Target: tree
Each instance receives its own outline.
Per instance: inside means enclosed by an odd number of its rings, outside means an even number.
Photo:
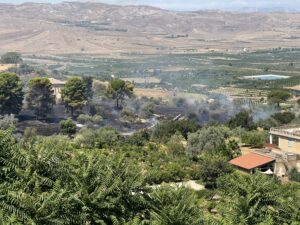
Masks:
[[[228,136],[229,132],[229,128],[222,126],[211,126],[209,127],[205,127],[199,130],[195,133],[190,133],[188,136],[188,141],[187,150],[188,154],[189,154],[193,156],[203,153],[218,153],[221,155],[227,155],[227,150],[225,141]]]
[[[22,108],[22,104],[24,95],[22,89],[22,84],[19,78],[16,74],[10,73],[0,73],[0,114],[18,114]]]
[[[202,157],[199,163],[200,165],[199,171],[199,175],[200,179],[204,182],[206,187],[209,188],[215,188],[217,179],[223,175],[226,174],[233,172],[232,168],[228,163],[226,158],[221,157],[209,154],[207,154],[203,157]]]
[[[121,139],[121,135],[115,128],[108,126],[107,127],[103,127],[97,130],[96,133],[96,146],[99,148],[110,148],[113,146],[117,145]]]
[[[110,81],[107,91],[107,95],[113,99],[116,100],[116,104],[117,108],[120,108],[120,104],[124,99],[125,97],[129,97],[133,95],[133,93],[134,85],[130,82],[126,82],[120,79],[114,79]]]
[[[9,52],[5,53],[5,54],[1,56],[1,63],[8,64],[17,64],[22,62],[23,61],[21,57],[21,54],[16,52]]]
[[[76,133],[76,126],[71,119],[66,119],[68,120],[64,120],[60,122],[60,130],[62,134],[71,136],[72,135]]]
[[[154,209],[150,211],[150,224],[157,225],[161,224],[166,225],[199,225],[204,224],[204,218],[203,213],[201,209],[197,203],[197,197],[195,192],[189,189],[182,188],[174,189],[174,187],[166,186],[162,186],[154,192],[151,196],[154,201],[153,205]]]
[[[62,90],[62,99],[67,109],[67,110],[71,112],[72,117],[74,117],[75,112],[77,112],[82,109],[88,99],[86,88],[86,86],[82,80],[80,78],[72,77],[73,78],[69,78],[64,87]]]
[[[52,109],[53,105],[55,102],[55,97],[53,93],[51,81],[47,78],[34,78],[29,81],[29,89],[26,98],[26,100],[28,104],[28,108],[34,111],[35,115],[39,118],[45,118],[47,115]]]
[[[93,78],[91,77],[83,77],[82,80],[85,86],[86,91],[86,95],[88,99],[92,99],[93,97]]]
[[[246,129],[249,130],[255,129],[255,127],[252,116],[246,111],[242,111],[237,114],[232,118],[229,120],[228,125],[231,129],[233,129],[237,127],[241,127]]]
[[[282,102],[283,103],[289,99],[290,97],[291,99],[291,94],[286,91],[280,90],[274,90],[276,91],[271,91],[268,95],[268,101],[273,104],[277,104],[278,108]]]

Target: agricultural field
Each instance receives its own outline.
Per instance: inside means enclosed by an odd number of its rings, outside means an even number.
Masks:
[[[247,89],[231,87],[221,87],[217,89],[215,89],[210,91],[210,93],[221,94],[227,96],[231,98],[240,98],[257,99],[262,99],[266,100],[268,93],[268,91],[262,90]]]
[[[53,71],[65,77],[76,75],[81,76],[92,76],[99,80],[108,80],[113,77],[134,82],[137,89],[137,95],[164,98],[174,95],[174,92],[207,95],[211,93],[216,94],[222,94],[236,98],[250,99],[254,101],[265,100],[268,92],[274,89],[279,89],[300,86],[300,49],[282,49],[278,48],[264,51],[248,52],[238,54],[222,53],[214,52],[199,54],[201,53],[154,55],[143,55],[133,58],[98,58],[91,56],[74,55],[52,56],[46,56],[26,55],[24,59],[26,63],[33,64],[39,68],[47,68],[47,71]],[[287,79],[277,80],[264,80],[244,79],[245,76],[265,75],[274,74],[288,77]]]

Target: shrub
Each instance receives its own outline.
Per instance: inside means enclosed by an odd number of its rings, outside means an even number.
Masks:
[[[66,119],[68,120],[64,120],[60,122],[60,130],[62,134],[71,136],[72,135],[76,133],[76,126],[71,119]]]
[[[215,156],[208,154],[210,155],[206,155],[201,159],[200,164],[199,175],[200,179],[204,182],[207,188],[215,188],[216,186],[216,182],[218,178],[225,174],[231,173],[233,171],[232,167],[228,164],[227,159],[225,158]]]
[[[92,122],[96,124],[100,124],[103,120],[102,116],[98,115],[94,115],[92,118]]]
[[[251,131],[253,132],[247,132],[243,134],[242,135],[242,142],[246,144],[248,144],[254,147],[258,148],[262,148],[264,145],[265,140],[266,138],[266,134],[263,132]]]
[[[82,124],[85,124],[91,121],[92,119],[92,117],[88,115],[84,114],[80,114],[77,119],[78,122]]]
[[[120,133],[115,129],[112,127],[106,126],[108,127],[103,127],[97,130],[96,133],[96,147],[101,148],[110,148],[119,144],[119,140],[120,141],[122,137]]]
[[[120,115],[122,120],[125,121],[132,122],[134,121],[136,116],[135,115],[133,110],[129,108],[125,108],[121,111]]]
[[[6,115],[1,118],[0,119],[0,129],[7,129],[11,127],[14,127],[17,121],[17,120],[14,116],[13,114],[9,114],[11,115]]]
[[[188,137],[187,151],[188,153],[189,154],[193,156],[204,153],[212,152],[217,153],[223,155],[227,154],[226,143],[225,141],[229,134],[229,130],[227,127],[221,126],[212,126],[210,127],[205,127],[199,130],[195,133],[190,133]]]

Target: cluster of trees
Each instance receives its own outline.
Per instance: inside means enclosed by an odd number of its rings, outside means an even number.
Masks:
[[[20,79],[16,74],[12,73],[0,73],[0,114],[18,114],[22,108],[23,104],[24,94],[25,96],[26,102],[29,109],[33,110],[37,118],[46,118],[47,114],[51,112],[55,99],[53,92],[52,84],[48,78],[34,78],[29,81],[28,85],[28,89],[26,93],[24,93],[22,83]],[[67,109],[71,111],[72,115],[74,115],[75,111],[80,110],[83,106],[93,95],[92,90],[92,78],[86,78],[82,79],[78,78],[70,78],[67,82],[65,87],[63,90],[63,99]]]
[[[4,54],[1,57],[0,62],[4,64],[18,64],[23,62],[23,60],[20,53],[14,52],[8,52]]]
[[[19,77],[13,73],[0,73],[0,114],[17,114],[21,111],[23,104],[23,100],[25,99],[27,104],[27,108],[33,110],[38,119],[44,119],[51,111],[55,102],[55,98],[51,82],[48,78],[34,78],[29,81],[26,93],[24,93],[22,83]],[[62,99],[68,112],[70,112],[72,117],[76,117],[80,115],[84,106],[89,105],[93,97],[93,81],[92,77],[85,77],[81,78],[75,77],[70,77],[62,90]],[[117,79],[111,81],[107,90],[107,95],[116,100],[117,107],[120,108],[124,98],[132,96],[133,92],[133,84]],[[93,120],[101,120],[101,118],[93,118]]]

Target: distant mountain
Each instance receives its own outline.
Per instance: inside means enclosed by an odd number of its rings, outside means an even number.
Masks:
[[[297,9],[295,9],[287,7],[278,7],[262,8],[256,8],[244,7],[246,8],[242,8],[237,11],[244,12],[266,12],[270,13],[275,12],[291,12],[289,13],[295,12],[299,12],[299,10]]]
[[[59,4],[41,4],[27,3],[19,5],[0,4],[0,52],[13,51],[19,51],[30,54],[86,54],[107,57],[124,57],[147,54],[190,53],[212,51],[237,51],[282,47],[300,47],[300,13],[280,12],[257,12],[253,10],[246,12],[201,11],[197,12],[175,12],[147,6],[120,6],[95,3],[66,2]]]

